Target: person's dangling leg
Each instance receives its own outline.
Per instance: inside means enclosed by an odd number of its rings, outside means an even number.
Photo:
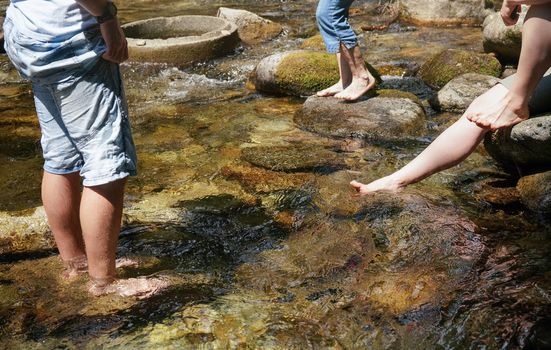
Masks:
[[[348,12],[349,4],[338,0],[320,0],[317,7],[316,16],[317,23],[328,53],[336,54],[336,58],[339,66],[339,81],[333,85],[323,90],[319,91],[316,95],[322,97],[333,96],[348,87],[352,81],[352,73],[347,60],[342,55],[340,51],[340,40],[337,31],[336,23],[340,20],[338,19],[348,17]]]
[[[466,117],[481,127],[494,130],[516,124],[529,117],[528,104],[535,88],[546,71],[551,65],[551,4],[547,4],[530,6],[522,28],[522,46],[516,78],[508,94],[484,109],[473,110]]]
[[[363,184],[357,181],[352,181],[351,185],[362,195],[377,191],[396,192],[404,188],[408,185],[420,181],[437,172],[451,167],[458,164],[470,155],[476,148],[488,130],[479,127],[465,118],[472,109],[485,108],[493,103],[496,99],[500,99],[507,95],[508,90],[503,84],[498,84],[473,101],[462,117],[440,135],[420,154],[404,167],[392,174],[367,184]]]

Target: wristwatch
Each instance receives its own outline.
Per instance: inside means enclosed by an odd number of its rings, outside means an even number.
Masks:
[[[116,17],[117,13],[117,8],[113,2],[109,1],[108,0],[101,16],[97,16],[95,17],[98,23],[100,24],[110,20]]]

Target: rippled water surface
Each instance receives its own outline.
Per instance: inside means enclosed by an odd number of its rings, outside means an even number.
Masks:
[[[514,184],[480,148],[464,162],[394,196],[382,194],[363,198],[354,197],[347,184],[351,179],[371,180],[397,169],[418,154],[456,116],[430,114],[427,137],[382,145],[353,147],[345,140],[327,139],[298,129],[292,120],[303,99],[263,96],[249,89],[246,79],[262,56],[299,47],[305,38],[317,33],[313,17],[316,1],[118,1],[123,22],[163,15],[196,14],[214,15],[220,6],[242,7],[284,24],[285,32],[273,42],[240,48],[230,56],[183,69],[153,64],[123,64],[123,68],[141,173],[129,182],[118,255],[138,259],[139,266],[120,270],[121,277],[155,274],[170,280],[171,288],[145,301],[115,297],[90,298],[85,291],[86,277],[68,283],[58,277],[61,265],[45,222],[40,200],[40,137],[29,86],[19,80],[3,55],[0,59],[0,221],[4,227],[0,247],[0,347],[8,349],[155,348],[382,349],[448,349],[549,348],[551,343],[551,246],[549,224],[524,210],[510,187]],[[445,47],[481,50],[480,28],[413,28],[400,24],[385,31],[360,33],[368,59],[377,67],[392,65],[414,71],[429,55]],[[370,3],[359,1],[351,21],[356,28],[381,20]],[[261,147],[263,155],[278,157],[281,149],[290,155],[278,158],[278,168],[266,169],[256,165],[251,147]],[[314,167],[304,154],[315,151],[324,156]],[[426,100],[432,91],[412,91]]]

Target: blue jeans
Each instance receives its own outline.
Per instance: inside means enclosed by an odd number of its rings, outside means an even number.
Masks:
[[[355,47],[357,44],[357,38],[348,21],[349,13],[349,8],[354,0],[320,0],[317,8],[316,15],[317,23],[326,46],[327,52],[332,53],[339,52],[341,42],[349,49]]]
[[[30,80],[32,84],[36,109],[42,134],[41,141],[44,160],[44,170],[53,174],[66,174],[79,171],[85,186],[93,186],[105,184],[137,173],[136,166],[137,161],[128,118],[128,110],[118,65],[104,60],[100,56],[104,46],[100,33],[82,33],[66,41],[58,43],[44,42],[27,37],[18,31],[15,25],[8,17],[4,23],[5,43],[6,51],[12,62],[21,74]]]

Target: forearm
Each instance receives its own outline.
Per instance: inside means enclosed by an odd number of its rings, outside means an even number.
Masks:
[[[108,0],[76,0],[77,4],[78,3],[91,14],[94,16],[100,16],[102,15]]]
[[[508,3],[512,5],[536,5],[547,4],[551,4],[551,0],[507,0]]]

